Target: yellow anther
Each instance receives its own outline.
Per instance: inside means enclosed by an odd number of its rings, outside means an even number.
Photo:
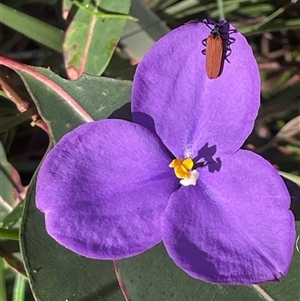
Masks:
[[[181,166],[183,159],[174,159],[174,161],[173,159],[169,165],[169,167],[174,168]]]
[[[193,168],[194,164],[193,160],[191,158],[187,158],[182,161],[182,165],[188,170],[191,170]]]
[[[191,176],[192,169],[194,165],[194,163],[192,159],[191,158],[187,158],[183,159],[179,158],[180,159],[174,159],[169,165],[169,167],[174,168],[174,171],[177,178],[182,179],[190,178]]]

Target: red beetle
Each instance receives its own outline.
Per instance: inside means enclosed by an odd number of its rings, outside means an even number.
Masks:
[[[230,32],[236,32],[236,30],[229,30],[229,23],[225,21],[218,23],[212,23],[205,20],[201,22],[205,23],[210,29],[212,29],[207,39],[203,40],[202,42],[206,49],[202,50],[203,54],[206,54],[206,71],[208,78],[213,79],[217,78],[220,74],[223,67],[224,61],[228,56],[227,51],[230,50],[230,45],[236,40],[228,36]],[[214,24],[213,29],[209,24]]]

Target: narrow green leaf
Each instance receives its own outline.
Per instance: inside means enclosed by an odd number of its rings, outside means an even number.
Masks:
[[[225,16],[223,2],[223,0],[217,0],[217,4],[219,12],[219,19],[222,20],[226,19]]]
[[[241,33],[246,34],[248,35],[246,36],[256,35],[267,32],[272,32],[279,31],[283,28],[286,30],[299,29],[300,25],[300,19],[298,18],[291,18],[287,19],[279,19],[273,20],[270,22],[264,25],[257,30],[255,31],[253,27],[253,25],[244,25],[239,27],[238,29]]]
[[[31,118],[31,116],[32,116],[37,113],[37,112],[36,108],[30,108],[30,109],[26,111],[15,116],[6,118],[4,121],[0,122],[0,133],[4,132],[17,125]]]
[[[279,171],[279,174],[290,180],[294,182],[299,186],[300,186],[300,176],[293,174],[281,171]]]
[[[92,16],[93,17],[97,17],[101,19],[123,19],[137,21],[138,19],[130,15],[126,14],[111,12],[108,11],[104,9],[97,5],[96,7],[94,4],[95,2],[90,1],[85,5],[84,5],[78,0],[72,0],[72,1],[76,6]]]
[[[61,53],[62,51],[63,35],[63,31],[45,22],[39,20],[30,16],[10,7],[0,3],[0,9],[1,15],[0,22],[33,40]]]
[[[93,75],[99,75],[103,73],[109,62],[125,25],[128,11],[130,6],[130,0],[104,0],[92,2],[86,1],[82,4],[81,2],[75,0],[76,5],[80,6],[75,16],[67,29],[63,46],[63,50],[65,59],[65,65],[70,79],[78,79],[84,72]]]
[[[25,277],[27,277],[22,261],[10,252],[9,252],[2,247],[2,243],[0,246],[0,257],[2,257],[6,262],[9,266],[17,272],[21,274]]]
[[[4,261],[0,256],[0,300],[3,301],[7,301],[6,285],[5,278],[5,270]]]
[[[14,240],[19,240],[19,229],[8,229],[0,228],[0,238],[2,238]]]
[[[65,20],[68,18],[70,11],[73,5],[73,1],[71,0],[62,0],[62,15]]]
[[[24,202],[22,201],[14,208],[12,212],[11,212],[3,219],[1,223],[0,222],[1,227],[10,229],[18,223],[21,218],[23,210],[24,204]]]
[[[27,280],[26,279],[23,275],[19,274],[17,274],[15,280],[13,291],[13,297],[12,301],[25,301],[25,294],[26,284]]]
[[[11,165],[7,160],[4,148],[3,147],[1,141],[0,142],[0,221],[9,213],[11,212],[14,199],[13,196],[13,185],[11,177],[12,170],[12,166]]]

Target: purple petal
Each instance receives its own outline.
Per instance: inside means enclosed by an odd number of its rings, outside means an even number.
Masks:
[[[75,252],[88,257],[100,259],[116,259],[130,256],[140,253],[161,241],[161,232],[159,222],[161,214],[164,210],[171,194],[177,186],[178,182],[168,165],[171,159],[157,136],[142,126],[122,120],[103,120],[86,124],[79,127],[62,138],[54,149],[50,151],[42,165],[38,175],[36,201],[37,207],[45,213],[47,231],[56,241]]]
[[[212,80],[208,79],[205,69],[205,55],[201,53],[204,48],[202,40],[207,38],[211,30],[202,22],[184,25],[172,31],[156,43],[138,66],[134,81],[132,105],[133,114],[135,122],[139,123],[155,131],[160,137],[165,145],[173,152],[176,157],[180,157],[189,152],[193,158],[204,144],[217,145],[218,149],[218,155],[228,152],[232,153],[238,149],[252,130],[259,106],[260,98],[260,79],[257,64],[251,48],[244,37],[238,32],[229,35],[236,40],[230,46],[232,50],[228,58],[229,62],[225,61],[222,74],[217,78]]]
[[[251,152],[242,150],[223,160],[220,172],[209,173],[204,167],[200,174],[200,181],[196,187],[182,187],[172,195],[162,219],[162,226],[163,240],[170,255],[178,266],[195,278],[211,282],[237,284],[250,284],[268,281],[277,280],[286,275],[291,261],[295,239],[295,223],[293,215],[289,209],[290,197],[282,180],[276,171],[267,161]]]

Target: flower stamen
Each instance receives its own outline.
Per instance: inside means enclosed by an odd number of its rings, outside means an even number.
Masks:
[[[190,158],[179,158],[172,160],[168,167],[174,168],[174,172],[177,178],[181,179],[180,182],[183,186],[196,185],[196,181],[199,177],[199,174],[197,170],[193,170],[194,164],[193,160]]]

